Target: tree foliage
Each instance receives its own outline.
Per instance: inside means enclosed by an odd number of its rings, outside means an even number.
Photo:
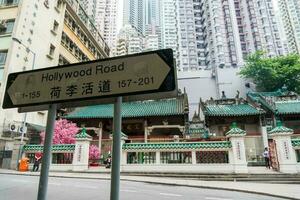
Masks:
[[[100,153],[99,148],[95,145],[90,145],[89,150],[89,159],[96,160],[100,158]]]
[[[57,120],[55,123],[54,133],[52,143],[55,144],[74,144],[75,142],[75,135],[78,133],[79,129],[76,124],[69,121],[65,119],[59,119],[61,120]],[[44,144],[45,135],[45,131],[40,134],[41,139],[41,143]]]
[[[300,56],[295,54],[270,58],[265,56],[265,55],[262,51],[258,51],[247,58],[245,67],[241,70],[240,74],[245,78],[252,79],[256,86],[258,91],[275,91],[281,88],[285,85],[289,91],[293,91],[299,94],[300,92]]]

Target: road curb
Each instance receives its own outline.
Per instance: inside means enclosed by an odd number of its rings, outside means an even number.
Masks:
[[[261,192],[243,189],[239,189],[222,187],[207,186],[197,185],[188,185],[181,183],[165,183],[156,181],[144,180],[135,180],[121,177],[120,180],[125,181],[138,182],[154,184],[163,185],[177,186],[188,187],[198,188],[209,189],[221,190],[230,191],[242,192],[246,193],[262,195],[275,197],[280,198],[282,198],[292,200],[299,200],[299,198],[295,198],[281,195],[278,195],[266,192]],[[91,179],[106,180],[110,180],[110,178],[102,177],[88,177],[74,176],[54,175],[49,175],[49,177],[58,178],[70,178]],[[1,172],[0,173],[1,174],[15,175],[30,176],[39,176],[39,174],[30,174],[26,173],[26,174],[21,173]]]

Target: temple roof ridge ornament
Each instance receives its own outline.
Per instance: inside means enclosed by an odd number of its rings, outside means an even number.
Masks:
[[[231,137],[236,136],[241,137],[239,136],[244,136],[246,135],[246,131],[241,129],[237,127],[237,123],[235,122],[233,122],[231,126],[231,129],[227,132],[225,133],[226,137]]]
[[[270,135],[289,135],[293,134],[294,130],[293,132],[293,129],[288,128],[282,125],[282,122],[279,120],[277,120],[276,125],[276,127],[272,129],[272,130],[267,133]]]
[[[91,136],[87,134],[86,129],[87,128],[83,127],[80,133],[76,134],[75,138],[78,139],[87,139],[85,138],[90,139],[93,138]]]

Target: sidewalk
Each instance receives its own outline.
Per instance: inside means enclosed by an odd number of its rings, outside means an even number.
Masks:
[[[246,192],[249,193],[262,194],[289,199],[300,199],[300,184],[276,184],[266,183],[244,182],[215,181],[204,181],[188,179],[178,178],[165,178],[163,177],[159,178],[155,177],[135,176],[121,176],[121,181],[131,181],[151,183],[184,186],[204,188],[215,189],[220,189],[225,190]],[[103,179],[110,180],[110,174],[106,173],[89,173],[59,172],[50,172],[49,175],[50,177],[71,178],[97,179]],[[20,172],[12,170],[0,169],[0,174],[26,175],[31,176],[39,176],[39,172]]]

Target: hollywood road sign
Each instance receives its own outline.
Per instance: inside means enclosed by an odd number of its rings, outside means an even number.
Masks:
[[[34,70],[9,74],[6,87],[5,96],[3,104],[3,108],[12,108],[19,107],[36,106],[52,104],[60,104],[82,102],[90,100],[110,98],[109,97],[126,96],[176,91],[176,79],[173,61],[172,49],[165,49],[156,51],[112,58],[88,62]]]

